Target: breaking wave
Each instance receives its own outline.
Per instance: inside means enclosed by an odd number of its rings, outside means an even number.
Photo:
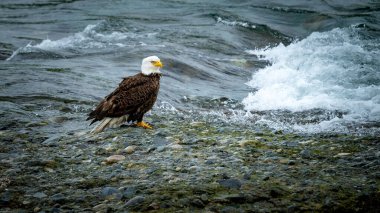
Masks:
[[[246,84],[255,89],[243,101],[246,110],[252,111],[283,110],[293,112],[309,111],[315,109],[322,109],[327,112],[338,111],[340,116],[331,116],[326,120],[318,122],[317,126],[313,125],[296,126],[300,129],[322,129],[328,131],[332,124],[336,128],[337,124],[358,123],[380,122],[380,39],[366,38],[360,34],[366,28],[354,26],[346,28],[337,28],[327,32],[317,32],[313,33],[303,40],[296,41],[287,46],[280,44],[274,47],[247,51],[249,53],[257,56],[261,59],[269,61],[269,65],[253,74],[252,80]]]
[[[246,28],[250,28],[255,29],[256,27],[256,25],[251,24],[247,22],[239,21],[232,21],[225,19],[224,19],[220,17],[216,17],[216,19],[217,23],[221,23],[229,26],[238,26]]]
[[[97,24],[91,25],[86,26],[84,30],[80,32],[74,34],[57,40],[45,39],[41,43],[33,45],[31,41],[27,46],[19,48],[6,60],[10,60],[18,54],[21,53],[27,53],[45,51],[50,51],[55,52],[65,50],[79,51],[82,49],[95,49],[111,47],[121,47],[141,45],[142,46],[147,45],[141,40],[147,40],[144,38],[149,38],[154,37],[157,33],[142,33],[118,31],[108,31],[107,26],[106,20]]]

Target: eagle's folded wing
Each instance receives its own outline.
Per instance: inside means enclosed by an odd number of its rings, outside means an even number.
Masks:
[[[93,119],[90,125],[95,122],[101,120],[106,117],[119,117],[128,114],[137,110],[142,105],[156,94],[156,88],[151,86],[148,78],[140,78],[133,76],[124,79],[119,85],[112,93],[105,97],[105,99],[100,102],[96,109],[91,112],[87,120]]]

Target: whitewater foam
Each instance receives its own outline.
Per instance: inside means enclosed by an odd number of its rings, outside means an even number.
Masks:
[[[70,36],[57,40],[53,41],[49,39],[45,39],[39,44],[32,46],[38,48],[45,50],[51,50],[73,48],[103,48],[109,46],[114,46],[123,47],[127,45],[121,43],[123,40],[130,39],[140,38],[153,36],[153,33],[140,35],[132,32],[109,32],[111,33],[99,32],[97,30],[99,24],[94,25],[89,25],[81,32],[73,34],[75,35]]]
[[[221,18],[222,17],[217,17],[217,23],[220,23],[225,24],[229,26],[240,26],[246,28],[250,28],[254,29],[257,27],[254,25],[250,24],[246,22],[238,21],[235,20],[235,21],[226,20]]]
[[[86,26],[84,30],[80,32],[74,34],[57,40],[52,40],[48,38],[42,41],[41,43],[33,45],[30,43],[24,47],[21,47],[12,54],[12,56],[7,59],[8,61],[15,57],[18,53],[28,53],[37,52],[41,50],[48,51],[72,50],[89,49],[93,49],[111,47],[141,46],[147,45],[139,40],[154,37],[158,33],[141,33],[139,34],[134,32],[104,31],[105,22],[104,21],[97,24],[91,25]]]
[[[274,47],[247,51],[248,53],[256,55],[261,59],[269,61],[270,65],[254,73],[252,79],[246,84],[258,91],[250,93],[243,101],[246,110],[289,110],[293,112],[315,109],[338,110],[345,113],[343,118],[331,119],[329,123],[346,122],[380,122],[380,44],[378,40],[361,38],[360,31],[366,29],[353,26],[348,28],[337,28],[327,32],[317,32],[313,33],[303,40],[296,41],[287,46],[280,44]],[[324,128],[328,129],[328,125],[324,122]]]

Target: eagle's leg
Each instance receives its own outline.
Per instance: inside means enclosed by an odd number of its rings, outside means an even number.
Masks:
[[[136,126],[141,127],[148,129],[152,129],[152,126],[145,122],[143,121],[139,121],[141,122],[137,122]]]
[[[136,126],[145,128],[146,129],[152,129],[152,126],[149,124],[143,121],[143,118],[144,114],[141,114],[137,116],[137,121]]]

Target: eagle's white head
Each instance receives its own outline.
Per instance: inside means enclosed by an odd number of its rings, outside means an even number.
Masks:
[[[142,60],[141,71],[144,75],[149,75],[153,73],[161,73],[159,69],[163,67],[163,65],[160,60],[157,56],[150,56],[148,57],[147,57]]]

